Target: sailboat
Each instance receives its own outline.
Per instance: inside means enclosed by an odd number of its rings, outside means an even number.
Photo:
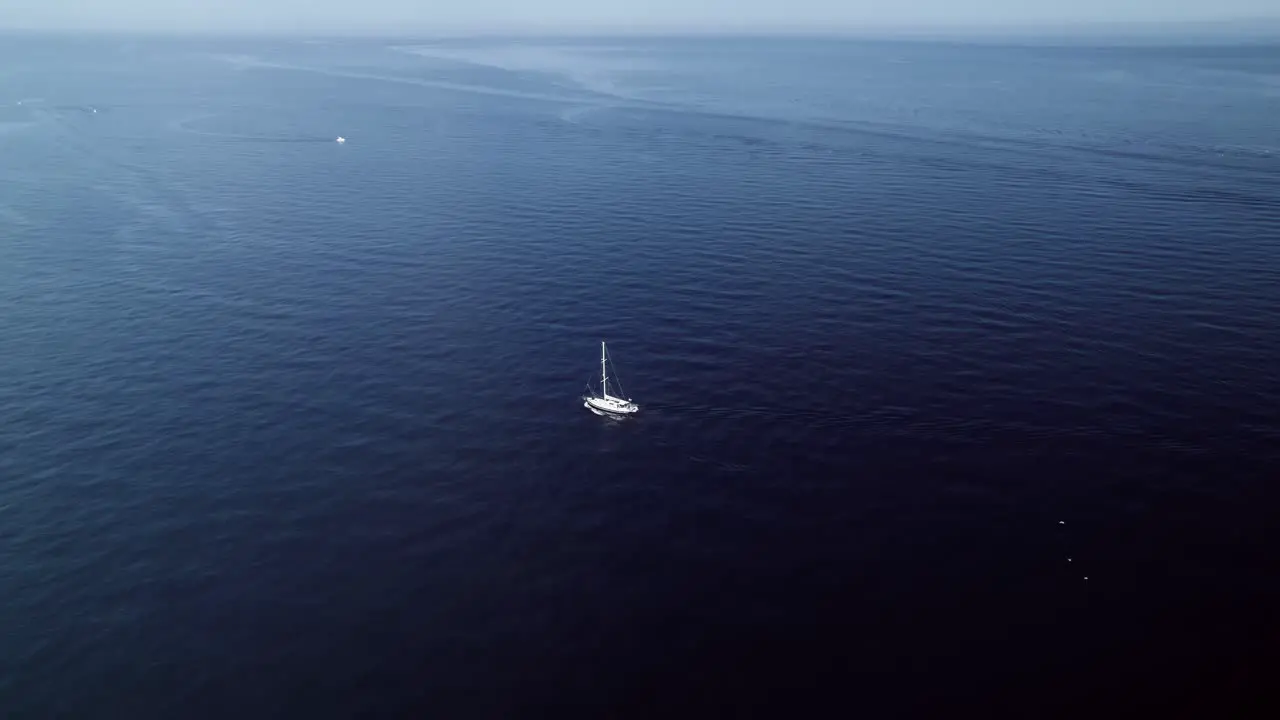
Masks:
[[[584,406],[598,415],[628,415],[636,413],[640,408],[628,399],[609,395],[609,384],[606,346],[602,340],[601,345],[601,394],[597,396],[593,390],[591,395],[584,396]],[[618,390],[622,391],[620,383],[618,383]]]

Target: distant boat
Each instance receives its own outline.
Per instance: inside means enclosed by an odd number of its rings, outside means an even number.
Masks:
[[[336,138],[336,142],[340,144],[345,143],[346,141],[344,137],[340,136]]]
[[[601,395],[590,394],[584,397],[584,406],[598,415],[629,415],[638,412],[639,407],[628,399],[609,395],[609,383],[606,344],[602,341],[601,346]],[[622,392],[621,386],[615,378],[615,382],[618,386],[618,391]]]

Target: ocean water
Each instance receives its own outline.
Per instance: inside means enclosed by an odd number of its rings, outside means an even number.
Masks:
[[[202,40],[7,36],[0,43],[0,717],[632,717],[854,714],[875,717],[967,712],[1037,717],[1088,709],[1226,712],[1261,699],[1279,658],[1276,516],[1280,451],[1280,46],[1192,47],[1053,46],[764,38],[388,40]],[[580,401],[604,339],[640,415],[619,423],[587,413]]]

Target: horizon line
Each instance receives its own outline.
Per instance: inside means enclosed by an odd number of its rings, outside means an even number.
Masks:
[[[658,23],[601,24],[597,25],[471,24],[433,25],[410,28],[367,26],[341,29],[223,28],[133,28],[0,26],[0,34],[67,36],[203,37],[208,38],[260,37],[357,39],[433,37],[599,37],[603,36],[638,37],[845,37],[849,38],[902,37],[1016,37],[1039,36],[1087,38],[1135,34],[1147,39],[1210,33],[1221,39],[1231,37],[1280,40],[1280,16],[1272,17],[1246,17],[1208,20],[1082,21],[1025,23],[885,24],[842,25],[800,24],[788,25],[736,24],[667,25]]]

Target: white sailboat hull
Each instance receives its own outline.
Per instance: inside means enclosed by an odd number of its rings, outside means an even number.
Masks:
[[[598,414],[625,415],[636,413],[639,409],[635,404],[623,399],[608,396],[604,397],[587,396],[584,400],[584,406]]]

